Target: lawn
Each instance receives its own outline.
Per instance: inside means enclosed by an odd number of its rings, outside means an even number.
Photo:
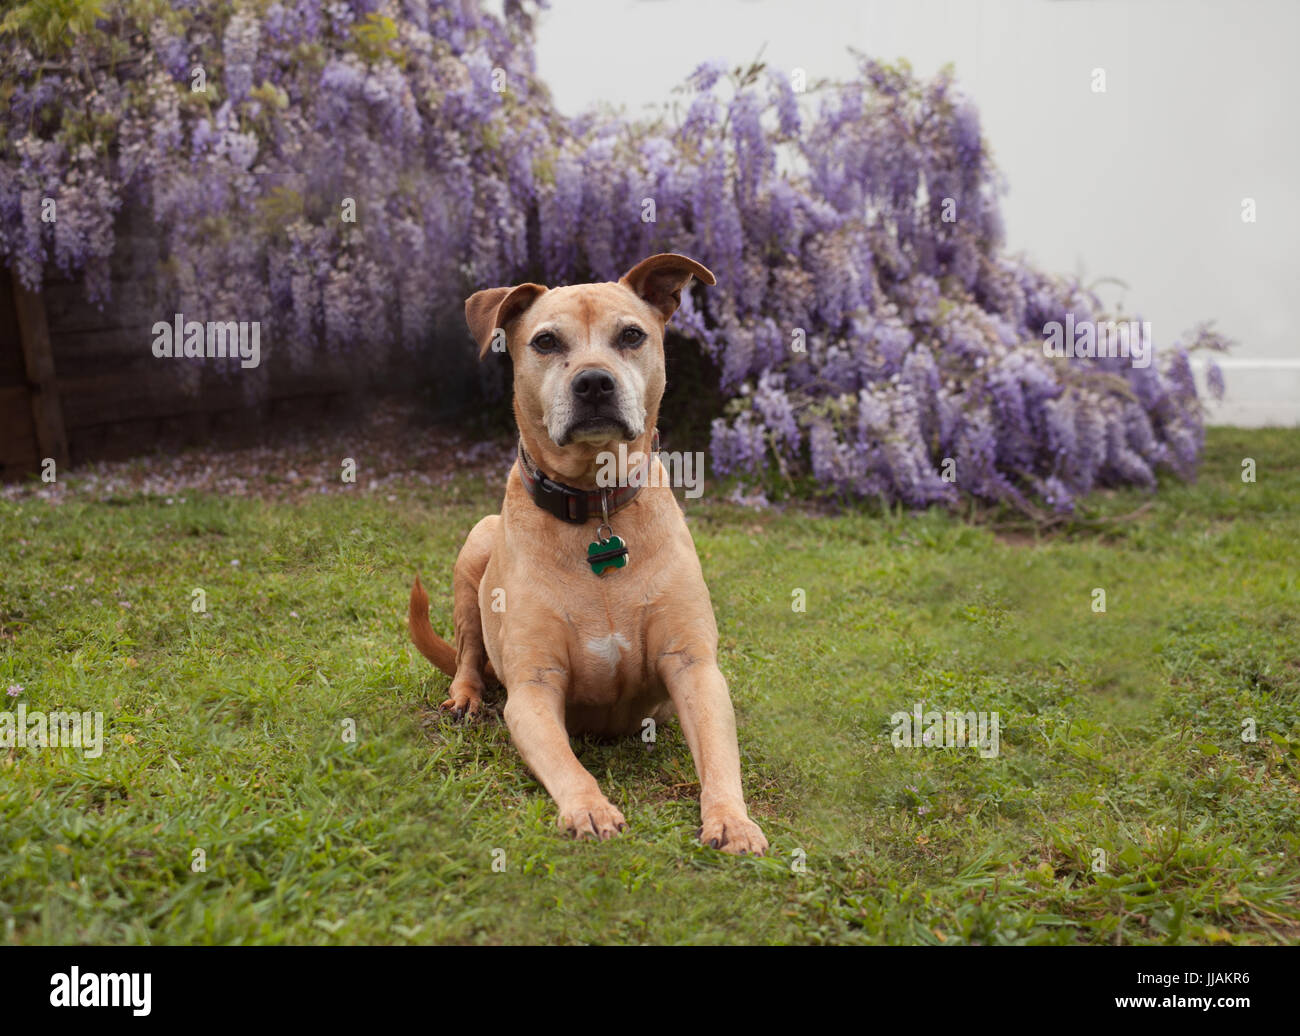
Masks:
[[[407,587],[418,566],[432,595],[434,627],[449,634],[451,565],[465,532],[499,502],[501,477],[460,476],[440,488],[417,483],[277,500],[214,494],[89,496],[70,484],[57,507],[42,499],[0,499],[0,686],[23,688],[0,707],[103,712],[103,755],[90,759],[74,748],[0,750],[0,937],[6,943],[1034,943],[1297,942],[1300,927],[1300,430],[1216,430],[1198,484],[1092,496],[1085,520],[1042,534],[1029,526],[974,524],[946,514],[748,509],[707,494],[687,507],[719,622],[722,662],[736,705],[748,802],[774,847],[767,859],[732,858],[698,846],[698,783],[678,726],[661,727],[657,744],[576,742],[576,752],[632,826],[612,843],[571,842],[556,832],[554,806],[511,747],[497,699],[484,721],[460,725],[436,712],[448,682],[409,646],[403,626]],[[894,748],[890,715],[921,702],[933,710],[997,712],[1002,733],[996,758],[961,748]],[[1241,482],[1244,457],[1256,460],[1258,482]],[[794,590],[806,592],[806,611],[792,611]]]

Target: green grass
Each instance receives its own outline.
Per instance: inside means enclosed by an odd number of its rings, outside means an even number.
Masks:
[[[16,682],[29,709],[103,711],[106,747],[97,760],[70,749],[0,749],[0,939],[8,943],[769,942],[1009,943],[1296,942],[1300,926],[1300,431],[1213,431],[1199,484],[1166,483],[1158,495],[1100,494],[1087,502],[1094,520],[1046,536],[992,531],[939,513],[818,515],[693,504],[689,514],[721,629],[721,662],[736,700],[747,797],[774,848],[768,859],[732,858],[697,846],[698,784],[677,724],[656,744],[577,742],[576,751],[632,827],[607,844],[568,842],[555,831],[553,804],[521,763],[495,708],[483,722],[458,726],[434,711],[448,683],[408,646],[402,618],[410,575],[418,565],[432,594],[435,625],[448,632],[450,567],[465,532],[499,500],[500,486],[463,478],[454,497],[445,489],[280,502],[196,496],[169,506],[159,498],[0,502],[0,690]],[[922,699],[933,708],[999,713],[1001,752],[892,748],[890,716]],[[1258,483],[1239,481],[1244,456],[1259,462]],[[194,587],[206,591],[208,617],[190,610]],[[793,589],[806,590],[807,612],[791,611]],[[1106,589],[1106,613],[1092,611],[1093,588]],[[1244,720],[1255,720],[1258,741],[1241,741]],[[205,851],[206,871],[192,869],[193,849]]]

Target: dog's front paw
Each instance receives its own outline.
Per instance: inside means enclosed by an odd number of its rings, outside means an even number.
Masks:
[[[590,838],[605,840],[613,837],[628,827],[627,823],[622,813],[601,795],[593,799],[583,800],[561,808],[557,823],[568,835],[579,839]]]
[[[466,683],[459,683],[454,680],[448,692],[449,698],[441,703],[439,708],[450,713],[453,719],[459,720],[463,717],[474,718],[482,708],[482,699],[480,691],[476,688]]]
[[[764,855],[768,848],[768,843],[760,827],[742,810],[712,811],[704,821],[698,837],[704,845],[732,854]]]

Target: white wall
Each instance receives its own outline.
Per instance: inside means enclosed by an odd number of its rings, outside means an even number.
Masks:
[[[637,111],[662,101],[702,59],[748,62],[765,44],[764,59],[781,69],[804,67],[811,79],[852,75],[851,47],[885,59],[904,57],[927,76],[949,61],[981,110],[986,136],[1011,187],[1004,204],[1009,249],[1025,252],[1047,270],[1121,279],[1129,289],[1103,288],[1103,298],[1124,300],[1152,324],[1157,347],[1208,318],[1240,344],[1225,372],[1229,397],[1211,419],[1244,424],[1300,422],[1300,350],[1294,336],[1300,291],[1300,66],[1293,55],[1300,38],[1300,2],[1260,0],[842,0],[556,0],[539,22],[538,68],[562,111],[573,113],[603,100]],[[1256,199],[1257,223],[1242,223],[1241,206],[1244,197]],[[1092,92],[1092,69],[1105,69],[1106,93]]]

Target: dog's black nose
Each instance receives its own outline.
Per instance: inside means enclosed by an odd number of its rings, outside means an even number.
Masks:
[[[590,402],[597,402],[614,394],[616,386],[614,379],[608,371],[601,369],[589,369],[579,373],[572,381],[572,391],[577,398]]]

